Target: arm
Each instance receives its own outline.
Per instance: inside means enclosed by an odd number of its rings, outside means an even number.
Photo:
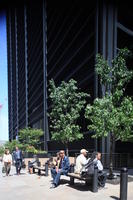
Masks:
[[[97,163],[98,170],[101,171],[103,170],[103,166],[100,160],[98,160]]]
[[[65,163],[64,170],[69,170],[70,166],[70,163],[68,157],[65,158]]]
[[[12,156],[14,164],[16,163],[16,154],[17,153],[13,152]]]
[[[80,162],[82,166],[85,166],[88,162],[88,160],[84,157],[82,157],[82,160]]]
[[[23,155],[21,149],[20,152],[20,159],[23,160]]]
[[[4,163],[5,161],[5,153],[2,160],[3,160]]]

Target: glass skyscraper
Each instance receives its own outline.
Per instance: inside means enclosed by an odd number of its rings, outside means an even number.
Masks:
[[[78,82],[78,86],[84,91],[89,93],[91,97],[90,101],[92,102],[94,98],[101,95],[101,88],[97,77],[95,73],[95,55],[100,52],[110,65],[112,59],[115,57],[120,48],[127,47],[132,51],[133,49],[133,22],[132,5],[128,2],[119,4],[119,1],[103,1],[93,0],[95,1],[67,0],[60,1],[44,0],[32,1],[28,1],[23,1],[6,5],[7,17],[7,30],[8,52],[8,88],[9,110],[9,139],[11,140],[16,138],[19,130],[26,127],[41,128],[44,130],[44,137],[41,139],[44,144],[44,149],[55,150],[63,146],[51,141],[49,125],[50,123],[47,114],[49,110],[50,106],[48,95],[49,80],[53,78],[57,86],[63,80],[67,81],[73,77]],[[93,149],[98,149],[102,152],[109,152],[109,142],[110,138],[94,141],[91,137],[91,133],[87,132],[86,123],[82,115],[80,122],[84,136],[83,140],[70,144],[70,149],[78,149],[82,148]],[[126,93],[132,95],[131,86],[133,82],[131,82],[128,87]]]

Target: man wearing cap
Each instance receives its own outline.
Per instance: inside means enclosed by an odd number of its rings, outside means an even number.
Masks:
[[[85,166],[88,162],[88,159],[86,158],[88,151],[85,149],[81,149],[80,154],[77,158],[76,160],[75,173],[79,174],[83,171]]]

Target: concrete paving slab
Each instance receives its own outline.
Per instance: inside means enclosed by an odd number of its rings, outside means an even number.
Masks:
[[[61,179],[61,183],[58,188],[52,189],[50,189],[51,183],[51,176],[46,177],[44,176],[39,177],[38,175],[34,174],[28,174],[26,170],[22,170],[22,175],[19,176],[15,175],[15,169],[13,166],[11,172],[11,176],[7,177],[3,176],[1,172],[2,164],[0,164],[0,200],[18,200],[16,199],[23,200],[70,200],[68,199],[77,200],[109,200],[118,199],[119,197],[119,185],[106,184],[107,188],[108,189],[102,189],[101,191],[100,189],[98,193],[93,193],[87,189],[89,188],[83,184],[85,183],[83,182],[78,180],[77,179],[75,184],[73,187],[69,185],[69,177],[64,176],[63,175]],[[128,200],[133,200],[133,182],[129,182],[128,187]]]

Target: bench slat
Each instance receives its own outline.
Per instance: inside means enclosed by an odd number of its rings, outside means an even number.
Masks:
[[[92,175],[91,175],[87,177],[83,177],[79,174],[71,173],[66,174],[70,177],[75,178],[80,180],[84,180],[85,181],[93,177]]]
[[[34,169],[38,169],[44,171],[45,171],[45,168],[43,167],[33,166]]]

